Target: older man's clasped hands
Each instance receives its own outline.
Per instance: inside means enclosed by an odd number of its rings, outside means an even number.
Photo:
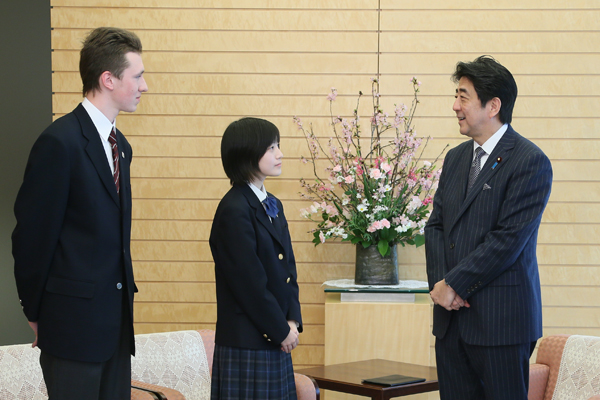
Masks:
[[[446,283],[444,279],[436,283],[432,291],[430,291],[430,296],[434,304],[439,305],[449,311],[454,310],[458,310],[463,307],[470,307],[469,301],[464,300],[453,290],[451,286]]]

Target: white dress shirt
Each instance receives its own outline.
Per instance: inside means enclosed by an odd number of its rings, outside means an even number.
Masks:
[[[265,208],[265,204],[263,202],[268,196],[268,195],[264,186],[264,184],[260,189],[251,183],[248,183],[248,185],[252,190],[259,200],[264,208]],[[272,223],[272,220],[270,216],[268,216],[271,221]]]
[[[110,134],[112,130],[116,126],[115,123],[110,122],[108,118],[95,106],[86,98],[83,99],[82,105],[88,113],[98,132],[102,142],[111,171],[114,175],[114,165],[112,153],[112,147],[108,140]]]
[[[486,154],[481,157],[480,163],[481,169],[482,169],[489,156],[493,151],[497,144],[500,140],[508,128],[508,124],[505,124],[481,146],[474,141],[473,156],[473,160],[476,154],[475,150],[479,147],[482,147]]]

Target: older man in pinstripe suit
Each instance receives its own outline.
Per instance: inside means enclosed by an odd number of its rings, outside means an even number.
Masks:
[[[552,171],[550,161],[538,147],[514,131],[510,125],[514,103],[517,96],[517,86],[510,72],[490,56],[482,56],[472,62],[458,63],[452,79],[458,84],[453,108],[462,134],[472,139],[449,151],[446,157],[431,216],[425,230],[428,281],[434,306],[433,333],[436,337],[436,353],[441,399],[446,400],[490,399],[527,400],[529,359],[537,340],[542,334],[541,297],[536,252],[538,228],[551,191]]]

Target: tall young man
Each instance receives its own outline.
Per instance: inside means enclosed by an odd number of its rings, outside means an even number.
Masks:
[[[143,76],[142,47],[140,40],[134,33],[119,28],[97,28],[87,36],[80,53],[80,74],[82,79],[84,100],[70,113],[56,120],[39,136],[31,151],[24,177],[15,205],[17,224],[12,236],[15,275],[19,297],[25,314],[36,336],[35,344],[41,349],[40,361],[51,400],[129,399],[130,395],[130,358],[134,351],[133,320],[133,300],[135,288],[130,251],[131,210],[130,166],[132,150],[127,140],[114,124],[118,113],[135,111],[142,95],[148,88]]]

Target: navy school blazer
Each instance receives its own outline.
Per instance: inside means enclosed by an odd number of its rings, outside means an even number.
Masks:
[[[295,320],[300,324],[298,331],[302,332],[302,323],[296,267],[288,226],[281,202],[277,199],[279,213],[272,223],[255,193],[247,184],[235,184],[221,200],[214,217],[209,242],[215,265],[217,304],[217,318],[215,342],[219,345],[251,349],[278,349],[289,333],[290,329],[287,320]]]
[[[133,320],[133,300],[135,288],[130,250],[131,210],[130,164],[132,157],[132,148],[118,129],[117,138],[120,161],[120,195],[117,194],[111,171],[98,131],[81,103],[75,110],[56,120],[39,136],[31,151],[22,183],[14,207],[17,224],[12,236],[15,279],[23,310],[29,321],[38,322],[38,345],[44,351],[57,357],[88,362],[103,362],[112,356],[119,342],[123,309],[129,309],[130,341],[134,353]],[[123,308],[124,299],[128,304]]]

